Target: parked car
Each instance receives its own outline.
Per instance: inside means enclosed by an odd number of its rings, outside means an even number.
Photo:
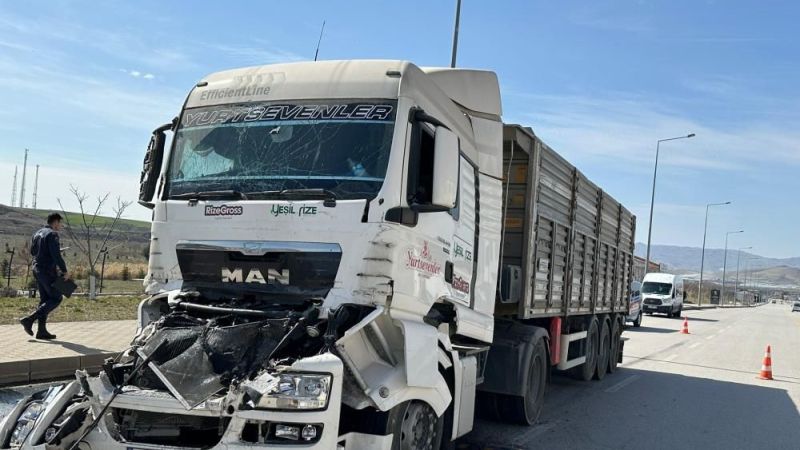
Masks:
[[[680,317],[682,310],[683,302],[686,296],[684,289],[683,278],[679,275],[664,273],[649,273],[644,276],[641,290],[643,301],[643,309],[646,314],[661,313],[665,314],[669,317]]]
[[[642,307],[641,286],[641,282],[633,281],[631,284],[631,294],[629,312],[625,322],[632,322],[634,327],[640,327],[642,320],[643,312]]]
[[[795,301],[792,308],[792,312],[800,312],[800,301],[796,302]]]

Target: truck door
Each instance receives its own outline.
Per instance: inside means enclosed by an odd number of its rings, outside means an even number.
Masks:
[[[453,213],[455,225],[449,259],[453,274],[445,274],[450,277],[449,281],[452,298],[468,306],[472,307],[473,293],[473,287],[475,283],[475,272],[476,257],[475,253],[477,212],[476,207],[476,169],[468,159],[461,155],[459,163],[460,167],[458,202],[456,209]]]

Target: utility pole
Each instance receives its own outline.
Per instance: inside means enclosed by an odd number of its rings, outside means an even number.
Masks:
[[[22,178],[20,190],[20,194],[19,207],[24,209],[25,193],[26,173],[28,153],[28,149],[25,149],[24,163],[23,164]]]
[[[749,247],[745,247],[739,248],[739,249],[737,253],[737,266],[736,279],[734,293],[734,302],[735,304],[737,294],[739,289],[739,276],[740,262],[742,250],[746,250],[754,248],[751,246]]]
[[[721,296],[720,305],[724,307],[725,299],[726,273],[727,261],[728,240],[729,234],[743,233],[745,230],[739,230],[737,231],[731,231],[726,233],[725,242],[725,246],[723,268],[723,274]]]
[[[704,231],[702,250],[701,257],[701,264],[700,277],[698,287],[698,306],[702,304],[702,285],[703,281],[704,259],[706,243],[707,227],[708,222],[709,208],[712,206],[718,206],[727,205],[731,203],[729,200],[728,202],[718,203],[713,203],[707,204],[706,209]]]
[[[653,214],[655,193],[657,174],[658,162],[660,143],[674,140],[691,138],[695,136],[694,132],[687,135],[658,140],[655,158],[653,181],[651,199],[649,219],[648,234],[646,255],[645,262],[645,276],[649,269],[651,245],[652,226],[653,220]]]
[[[18,166],[15,166],[15,170],[14,174],[12,190],[11,203],[9,204],[13,207],[16,203],[17,183],[18,170]]]
[[[460,20],[461,0],[457,0],[455,19],[453,38],[452,49],[451,64],[450,68],[455,68],[456,66],[457,55],[458,39]]]
[[[37,164],[36,167],[35,174],[35,178],[33,194],[32,208],[37,210],[37,200],[38,186],[39,164]]]

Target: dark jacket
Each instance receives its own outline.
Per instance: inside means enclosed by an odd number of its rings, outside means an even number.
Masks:
[[[52,274],[56,274],[56,268],[58,268],[63,272],[67,272],[66,265],[60,251],[60,243],[58,233],[48,225],[42,228],[35,233],[31,240],[31,253],[34,258],[34,269],[42,273]]]

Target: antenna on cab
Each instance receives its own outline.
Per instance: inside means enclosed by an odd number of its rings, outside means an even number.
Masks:
[[[317,61],[318,59],[319,50],[324,30],[325,25],[326,21],[323,21],[319,37],[318,42],[315,53],[314,61]]]

